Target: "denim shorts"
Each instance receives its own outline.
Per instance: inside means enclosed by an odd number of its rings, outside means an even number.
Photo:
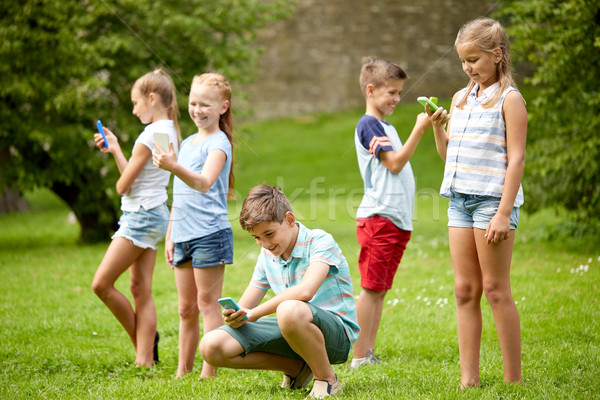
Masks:
[[[267,352],[281,355],[290,358],[301,360],[303,359],[292,349],[281,333],[276,317],[264,317],[254,322],[248,322],[238,328],[233,328],[225,324],[218,328],[227,332],[245,349],[241,356],[245,356],[249,353],[256,352]],[[346,362],[352,345],[348,337],[343,323],[340,318],[331,312],[315,306],[309,303],[305,303],[311,308],[313,316],[313,323],[320,329],[324,336],[326,350],[330,364],[340,364]]]
[[[452,192],[448,209],[448,227],[469,228],[476,228],[486,230],[491,220],[497,212],[500,201],[500,198],[488,196],[468,195]],[[511,213],[510,220],[510,229],[516,229],[519,221],[519,207],[514,207]]]
[[[163,238],[167,230],[170,216],[169,210],[165,203],[149,210],[145,210],[142,206],[138,211],[133,212],[129,211],[124,211],[119,220],[119,228],[111,238],[122,237],[129,240],[136,246],[144,249],[149,248],[156,250],[158,242]]]
[[[233,264],[233,237],[231,228],[227,228],[203,237],[180,243],[175,243],[173,266],[181,266],[191,261],[194,268],[202,268],[213,267],[225,264]]]

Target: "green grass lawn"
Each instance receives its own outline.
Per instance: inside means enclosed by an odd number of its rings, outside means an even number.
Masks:
[[[597,238],[576,237],[560,234],[564,216],[549,210],[533,215],[522,214],[513,256],[512,289],[521,316],[524,387],[503,384],[502,360],[491,313],[485,299],[481,365],[482,387],[458,393],[459,367],[452,277],[446,227],[446,201],[437,195],[443,169],[430,131],[424,138],[411,162],[418,183],[414,233],[387,300],[376,348],[383,364],[351,372],[345,364],[334,367],[344,387],[344,399],[390,399],[407,398],[430,399],[464,398],[489,399],[586,399],[600,396],[600,308],[598,302],[600,278],[600,251]],[[154,278],[154,294],[159,320],[161,363],[154,369],[135,368],[133,350],[121,326],[90,289],[91,280],[108,244],[77,245],[78,226],[69,220],[69,212],[62,203],[46,191],[38,191],[28,195],[34,209],[26,214],[0,215],[0,399],[165,399],[186,398],[209,399],[304,399],[306,391],[289,392],[278,388],[282,374],[265,371],[220,370],[218,379],[208,381],[198,379],[201,360],[198,354],[195,372],[182,379],[174,379],[177,362],[178,330],[177,295],[172,272],[159,256]],[[309,227],[321,227],[334,235],[349,261],[357,294],[359,278],[357,267],[358,246],[355,236],[354,214],[360,200],[362,184],[356,163],[352,131],[362,111],[358,110],[343,113],[245,124],[238,126],[236,191],[238,199],[229,205],[235,241],[234,265],[228,266],[223,293],[238,299],[247,284],[259,250],[250,235],[240,229],[236,221],[242,199],[250,187],[263,182],[280,185],[289,196],[299,220]],[[391,119],[404,141],[421,106],[415,105],[402,106]],[[122,291],[128,292],[128,276],[124,276],[116,283]]]

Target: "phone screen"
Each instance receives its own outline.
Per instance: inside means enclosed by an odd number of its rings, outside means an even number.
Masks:
[[[169,137],[167,133],[159,132],[155,132],[154,135],[154,140],[161,148],[164,152],[168,152],[169,150]]]

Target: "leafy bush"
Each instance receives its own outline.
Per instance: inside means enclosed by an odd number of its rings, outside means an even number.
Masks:
[[[518,60],[531,62],[536,69],[536,73],[526,81],[539,89],[538,96],[527,105],[530,119],[525,179],[526,209],[533,211],[549,206],[561,206],[573,212],[581,220],[599,219],[600,213],[600,119],[600,6],[600,2],[592,0],[527,0],[509,2],[503,9],[500,16],[510,21],[508,32],[512,42],[513,51]]]

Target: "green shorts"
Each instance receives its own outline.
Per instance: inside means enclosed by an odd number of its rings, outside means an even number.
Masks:
[[[218,328],[227,332],[240,343],[244,350],[241,357],[253,352],[267,352],[282,355],[291,358],[302,360],[300,356],[296,353],[292,349],[284,338],[278,325],[276,317],[264,317],[255,322],[248,322],[237,329],[224,325]],[[340,318],[334,314],[306,302],[311,309],[313,316],[313,322],[324,334],[326,349],[330,364],[341,364],[347,360],[351,347],[351,343],[347,336],[345,328]]]

